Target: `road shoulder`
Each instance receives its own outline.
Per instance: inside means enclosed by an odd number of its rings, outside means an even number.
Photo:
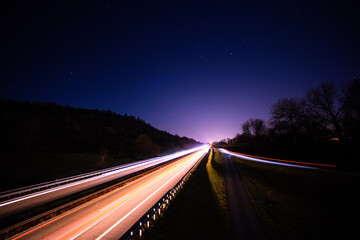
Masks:
[[[224,169],[226,186],[228,199],[228,203],[230,223],[230,233],[231,239],[267,239],[264,229],[261,223],[251,202],[247,192],[244,186],[233,162],[230,155],[223,154],[224,160]]]

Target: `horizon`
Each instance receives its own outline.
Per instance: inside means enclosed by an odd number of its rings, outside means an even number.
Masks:
[[[46,2],[14,4],[6,7],[6,13],[1,17],[4,24],[4,38],[1,73],[0,98],[22,101],[54,102],[59,105],[89,109],[110,110],[121,115],[128,114],[139,117],[157,129],[194,139],[201,142],[211,142],[233,137],[241,131],[241,124],[250,118],[261,118],[268,122],[270,108],[278,99],[286,97],[303,97],[306,90],[324,81],[334,82],[336,87],[360,75],[360,49],[357,45],[360,41],[359,24],[356,19],[358,13],[352,2],[335,3],[335,1],[290,3],[273,3],[269,1],[231,3],[206,2],[165,2],[153,3],[142,1],[127,3],[105,1],[94,3],[77,2],[70,5]]]

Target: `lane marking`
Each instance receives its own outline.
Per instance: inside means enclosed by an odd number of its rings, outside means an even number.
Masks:
[[[117,189],[101,196],[92,200],[73,209],[63,215],[61,215],[52,220],[41,225],[14,238],[12,239],[18,239],[39,229],[48,225],[49,224],[61,219],[88,206],[89,205],[96,203],[104,198],[114,194],[123,189],[122,187],[121,187]],[[139,178],[134,181],[129,183],[125,186],[123,187],[129,187],[142,180],[144,178]],[[152,173],[154,174],[159,171],[162,169],[160,169]],[[187,155],[185,158],[188,157]]]
[[[178,172],[167,181],[159,188],[145,199],[128,213],[113,225],[96,239],[96,240],[100,240],[101,239],[118,225],[123,221],[131,214],[147,201],[149,199],[159,191],[172,180],[178,175],[182,172],[189,166],[195,162],[197,162],[197,161],[202,158],[198,158],[196,161],[192,161],[188,164],[180,171]],[[202,153],[201,157],[203,155]]]
[[[125,196],[121,196],[122,201],[116,200],[115,200],[114,205],[105,210],[103,207],[104,212],[101,213],[96,215],[96,211],[94,211],[90,214],[79,219],[71,224],[64,227],[47,237],[48,238],[50,238],[60,232],[65,230],[67,228],[71,228],[68,226],[75,225],[88,217],[93,214],[93,217],[79,226],[75,229],[67,233],[60,238],[65,238],[69,235],[75,232],[79,229],[85,225],[86,225],[102,217],[99,221],[95,222],[85,229],[79,233],[75,235],[76,236],[70,239],[73,239],[80,235],[87,230],[95,225],[100,222],[107,217],[105,214],[125,201],[129,198],[142,190],[148,186],[156,182],[162,180],[160,179],[164,177],[164,175],[168,174],[175,169],[179,167],[179,165],[183,164],[191,159],[199,153],[193,153],[192,155],[186,156],[178,162],[172,166],[169,166],[169,169],[163,170],[165,169],[161,169],[158,171],[165,171],[158,174],[160,174],[161,175],[154,176],[150,179],[138,186],[134,189],[130,190]],[[116,201],[120,201],[117,203],[115,203]]]
[[[58,216],[52,220],[51,220],[40,225],[14,238],[13,239],[13,240],[18,239],[39,229],[48,225],[49,224],[61,219],[88,206],[92,204],[96,203],[104,198],[114,194],[121,190],[123,190],[123,187],[122,187],[119,187],[119,188],[109,192],[101,196],[91,200],[88,202],[80,205],[72,209],[65,213]],[[129,187],[129,186],[133,185],[139,181],[141,180],[141,178],[129,183],[127,183],[124,187]]]
[[[66,237],[74,232],[75,232],[82,227],[89,224],[89,223],[93,222],[92,224],[85,228],[74,236],[68,239],[72,239],[71,240],[76,238],[94,226],[99,223],[107,217],[105,214],[130,198],[149,186],[157,182],[162,181],[160,180],[166,176],[164,175],[169,175],[171,172],[175,170],[188,161],[190,161],[188,160],[194,156],[187,156],[181,161],[172,166],[168,169],[167,169],[159,175],[154,177],[156,179],[151,179],[147,181],[138,187],[136,189],[132,190],[133,192],[128,196],[124,199],[108,209],[104,212],[97,215],[92,218],[79,226],[75,229],[60,238],[63,239],[67,239]],[[95,222],[94,223],[95,220],[100,218],[102,215],[102,217],[99,221]],[[143,187],[139,188],[141,186]],[[111,214],[110,212],[109,215]]]
[[[34,194],[18,198],[18,199],[11,200],[7,202],[0,203],[0,207],[1,207],[21,201],[25,200],[39,196],[56,191],[75,186],[81,184],[100,179],[110,175],[113,175],[121,172],[130,170],[136,167],[140,167],[147,164],[151,165],[147,167],[149,167],[172,160],[185,154],[190,154],[200,150],[201,149],[206,147],[204,146],[192,149],[183,151],[178,153],[174,153],[169,155],[164,156],[142,161],[142,162],[138,163],[115,170],[112,170],[106,173],[102,173],[102,174],[94,177],[90,177],[89,179],[82,180],[62,186],[53,188],[49,190],[45,190]],[[140,168],[139,171],[143,170],[145,168]]]

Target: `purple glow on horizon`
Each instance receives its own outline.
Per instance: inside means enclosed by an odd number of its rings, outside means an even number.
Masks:
[[[170,1],[161,3],[145,2],[140,5],[135,1],[119,1],[107,2],[90,2],[87,7],[77,2],[70,4],[63,3],[39,4],[25,3],[20,6],[15,3],[9,5],[3,17],[6,28],[3,32],[3,45],[0,90],[0,97],[22,101],[56,102],[57,104],[91,109],[111,110],[117,113],[137,116],[159,129],[205,142],[231,138],[241,131],[241,124],[250,118],[261,118],[268,121],[270,105],[284,97],[301,97],[309,87],[313,87],[324,81],[333,81],[337,86],[360,75],[360,47],[360,32],[352,29],[359,29],[356,8],[345,2],[328,1],[326,5],[315,1],[277,3],[244,1],[227,4],[212,2],[202,5]]]

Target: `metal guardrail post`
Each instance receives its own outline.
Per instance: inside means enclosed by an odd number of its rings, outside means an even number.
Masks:
[[[158,161],[158,158],[150,158],[152,159],[147,159],[133,163],[126,164],[95,171],[81,174],[60,179],[57,179],[33,185],[22,187],[15,189],[5,191],[0,193],[0,201],[6,199],[14,198],[15,197],[24,195],[29,194],[34,191],[41,191],[41,189],[45,189],[61,185],[68,184],[72,182],[78,181],[97,176],[113,171],[122,169],[130,166],[134,166],[140,164],[145,163],[150,160]],[[198,148],[184,151],[180,153],[175,153],[167,159],[162,162],[156,163],[159,164],[182,157],[196,151],[200,149],[201,147]]]
[[[146,222],[146,227],[150,229],[150,224],[151,218],[154,222],[156,219],[156,214],[160,215],[161,213],[161,209],[162,207],[164,211],[166,207],[166,204],[169,204],[169,200],[171,201],[175,196],[175,195],[182,187],[189,178],[190,175],[198,164],[195,164],[174,187],[165,194],[163,196],[160,200],[163,203],[159,202],[155,203],[156,204],[136,222],[120,239],[123,240],[133,239],[135,237],[133,233],[138,231],[139,225],[141,226],[142,221]],[[143,231],[141,227],[138,232],[139,232],[139,237],[142,237]],[[138,225],[139,221],[141,223]]]

